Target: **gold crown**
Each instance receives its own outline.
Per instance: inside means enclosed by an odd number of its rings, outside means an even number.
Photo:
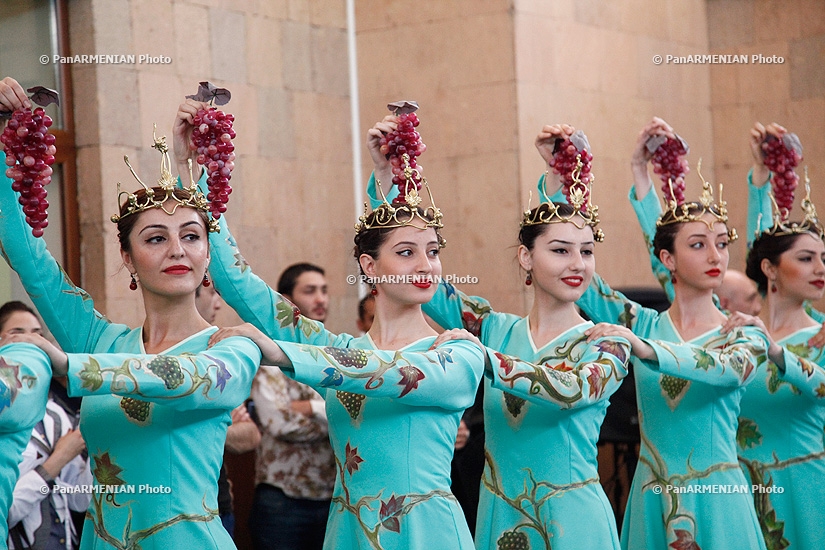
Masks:
[[[589,226],[593,229],[594,239],[598,242],[604,242],[604,232],[595,226],[599,224],[598,207],[589,200],[589,193],[595,178],[591,173],[590,180],[590,185],[583,183],[580,178],[583,163],[580,155],[577,155],[577,164],[571,175],[573,182],[569,188],[568,202],[573,209],[573,213],[569,215],[564,215],[559,212],[560,205],[549,200],[544,189],[549,172],[546,172],[544,178],[540,184],[539,194],[545,198],[534,211],[529,207],[532,200],[532,190],[529,196],[527,209],[523,212],[523,219],[520,225],[522,227],[542,224],[559,223],[571,223],[579,229]],[[540,208],[541,204],[548,204],[546,209]]]
[[[714,201],[713,191],[710,183],[705,180],[701,173],[701,158],[697,165],[697,173],[702,181],[703,190],[698,202],[680,204],[676,201],[671,179],[668,182],[671,198],[665,201],[666,209],[656,222],[657,228],[676,223],[684,223],[697,221],[704,223],[711,231],[716,221],[727,224],[728,220],[726,201],[722,200],[723,184],[718,184],[719,202]],[[728,239],[732,242],[737,239],[738,235],[735,228],[728,228]],[[706,214],[712,214],[717,220],[709,222],[702,217]],[[695,213],[690,212],[691,208],[697,209]]]
[[[409,226],[424,230],[430,228],[443,229],[442,213],[434,202],[433,196],[426,180],[416,169],[410,167],[409,157],[406,153],[401,156],[404,164],[404,200],[394,199],[391,205],[381,187],[381,182],[376,178],[376,187],[381,199],[381,204],[373,210],[372,220],[369,222],[368,206],[366,202],[364,214],[359,217],[359,222],[355,224],[356,233],[377,228],[393,228]],[[420,210],[419,206],[423,200],[417,189],[413,179],[413,174],[418,175],[429,197],[431,206]],[[439,245],[442,249],[447,243],[439,234]]]
[[[161,153],[160,177],[156,187],[162,188],[162,193],[157,195],[153,188],[145,184],[136,173],[129,161],[128,156],[124,156],[124,161],[134,177],[146,192],[143,198],[138,198],[135,194],[122,191],[120,182],[117,183],[119,212],[125,208],[124,213],[111,216],[111,221],[117,223],[123,218],[153,208],[160,208],[169,215],[173,215],[180,206],[193,208],[205,212],[209,212],[209,205],[203,193],[198,190],[197,185],[193,177],[191,158],[188,162],[189,168],[190,186],[182,188],[189,192],[189,198],[184,200],[175,195],[178,180],[171,175],[171,164],[165,135],[157,139],[156,132],[156,124],[153,128],[153,143],[152,147]],[[219,232],[219,223],[210,216],[207,229],[212,232]],[[173,204],[171,210],[167,209],[166,204],[170,200]],[[121,203],[121,197],[126,195],[126,201]]]
[[[804,217],[802,222],[788,222],[790,212],[779,208],[771,189],[769,195],[771,200],[773,213],[773,226],[763,232],[773,236],[782,236],[806,233],[812,233],[817,235],[821,240],[825,240],[825,230],[818,218],[815,207],[810,197],[810,181],[808,175],[807,165],[804,170],[806,194],[800,205],[804,213]],[[759,237],[759,228],[761,225],[761,218],[757,226],[756,237]]]

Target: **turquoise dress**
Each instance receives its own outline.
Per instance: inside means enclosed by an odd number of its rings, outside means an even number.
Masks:
[[[767,344],[763,334],[751,327],[743,327],[723,336],[717,328],[686,343],[677,332],[668,314],[644,308],[609,288],[600,277],[596,276],[578,304],[592,320],[626,325],[655,349],[658,362],[634,360],[641,438],[640,460],[633,480],[621,535],[622,548],[634,550],[676,548],[709,549],[764,549],[765,545],[751,500],[750,487],[738,463],[735,440],[740,402],[746,385],[754,378],[766,352]]]
[[[486,300],[465,295],[450,284],[442,281],[433,300],[423,308],[439,325],[448,328],[464,327],[477,335],[485,345],[520,359],[514,360],[499,354],[495,367],[485,379],[484,404],[486,463],[482,478],[475,538],[477,549],[524,548],[555,550],[586,548],[620,548],[614,514],[599,482],[597,467],[597,441],[609,399],[626,375],[630,351],[628,342],[621,338],[600,339],[588,344],[584,332],[594,324],[586,322],[570,328],[539,349],[530,336],[529,319],[493,311]]]
[[[222,217],[222,232],[210,234],[211,255],[210,274],[218,292],[243,320],[251,323],[275,340],[326,347],[321,349],[283,346],[295,364],[294,372],[285,371],[299,381],[314,387],[326,400],[330,439],[338,468],[324,545],[325,549],[394,549],[429,550],[433,548],[472,549],[472,539],[460,506],[450,491],[450,464],[462,411],[471,406],[486,363],[479,349],[465,341],[439,347],[438,354],[420,356],[413,353],[427,350],[435,338],[422,339],[397,352],[378,353],[369,336],[334,335],[321,324],[301,315],[298,309],[254,274],[236,247]]]
[[[138,393],[126,397],[131,387],[122,376],[114,383],[103,380],[100,388],[86,386],[76,378],[71,383],[72,390],[86,396],[81,407],[80,428],[86,442],[97,487],[106,485],[115,478],[132,487],[169,487],[170,493],[95,494],[86,517],[81,543],[81,549],[135,548],[165,550],[172,548],[227,549],[236,547],[220,522],[217,510],[217,484],[230,412],[248,397],[261,352],[246,339],[237,339],[229,358],[216,355],[215,366],[198,372],[195,380],[184,372],[183,381],[173,366],[158,365],[158,371],[168,378],[168,390],[194,389],[188,397],[172,399]],[[24,220],[9,181],[0,181],[0,242],[9,265],[19,274],[25,288],[59,345],[68,353],[112,353],[145,354],[141,330],[110,322],[95,310],[91,296],[73,284],[47,250],[42,239],[34,238]],[[217,329],[211,326],[164,351],[167,356],[206,351],[209,336]]]
[[[44,417],[51,378],[51,365],[47,355],[38,348],[30,344],[17,343],[0,347],[0,550],[7,549],[8,528],[7,517],[12,501],[13,490],[18,478],[21,456],[29,441],[33,427]]]
[[[809,347],[807,341],[821,329],[815,325],[798,331],[777,342],[785,349],[785,372],[780,371],[771,361],[748,389],[742,402],[737,439],[740,463],[751,481],[761,487],[754,493],[754,503],[769,550],[786,548],[808,550],[821,549],[825,530],[825,446],[822,439],[825,418],[825,354],[822,349]],[[749,174],[749,236],[772,225],[769,184],[756,189]]]

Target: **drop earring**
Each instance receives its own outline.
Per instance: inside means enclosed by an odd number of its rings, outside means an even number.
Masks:
[[[378,291],[376,285],[373,283],[371,287],[370,294],[374,297],[378,295]]]
[[[776,293],[778,291],[775,281],[771,281],[771,287],[770,289],[772,293]]]
[[[526,286],[531,286],[533,281],[532,280],[532,273],[528,271],[526,276],[525,283]]]
[[[134,273],[131,273],[131,281],[129,285],[130,290],[133,290],[131,291],[137,290],[137,281]]]
[[[211,286],[211,282],[208,277],[207,273],[205,273],[203,278],[202,285],[203,287],[207,287]]]

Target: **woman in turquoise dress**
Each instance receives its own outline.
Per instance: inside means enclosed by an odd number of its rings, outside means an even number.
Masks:
[[[458,503],[450,491],[450,463],[461,415],[473,402],[486,363],[478,347],[468,342],[450,342],[423,356],[412,352],[426,352],[434,345],[437,333],[428,325],[420,308],[435,292],[433,281],[441,275],[441,213],[433,206],[423,208],[408,202],[382,202],[358,224],[355,255],[363,274],[375,280],[375,320],[369,332],[361,337],[331,333],[322,324],[302,316],[296,307],[255,275],[239,252],[222,216],[220,234],[210,236],[212,259],[209,272],[223,299],[246,321],[261,330],[270,339],[322,347],[300,350],[301,359],[292,373],[296,380],[314,386],[325,399],[330,438],[338,469],[324,544],[324,548],[371,549],[472,548],[472,539]],[[192,116],[204,105],[190,100],[179,107],[179,128],[190,125],[174,135],[179,170],[187,166]],[[370,140],[379,140],[387,125],[370,130]],[[399,350],[385,353],[374,352],[379,349]]]
[[[52,372],[49,358],[39,349],[29,344],[20,343],[8,345],[4,342],[0,350],[0,549],[5,550],[7,546],[8,530],[7,515],[12,502],[13,490],[18,478],[21,456],[28,443],[33,428],[44,416]]]
[[[742,402],[737,439],[740,463],[755,487],[754,503],[769,550],[785,548],[811,550],[821,548],[825,529],[825,449],[822,430],[825,422],[825,355],[822,348],[810,346],[809,340],[820,331],[821,324],[806,311],[806,302],[820,300],[825,290],[825,247],[822,226],[808,195],[802,201],[802,215],[793,222],[772,208],[769,180],[770,174],[763,164],[760,147],[768,134],[781,139],[786,129],[774,124],[765,127],[757,123],[750,134],[754,165],[749,177],[749,225],[757,236],[749,252],[746,272],[757,284],[765,299],[761,318],[770,334],[784,349],[784,365],[770,361],[767,367],[749,387]]]
[[[80,427],[87,444],[97,487],[114,484],[155,488],[147,492],[125,495],[95,493],[84,525],[81,548],[102,548],[235,548],[221,522],[217,510],[217,484],[230,412],[248,396],[261,353],[248,340],[233,341],[230,356],[215,355],[208,368],[185,368],[163,357],[205,351],[210,335],[217,329],[199,317],[195,305],[195,290],[203,281],[208,259],[206,203],[188,190],[175,190],[163,139],[154,144],[163,154],[160,187],[153,188],[156,200],[147,200],[146,185],[124,202],[117,217],[122,257],[137,290],[139,280],[147,320],[137,329],[111,322],[95,310],[93,300],[86,292],[74,285],[49,253],[42,239],[34,238],[25,222],[8,178],[0,182],[0,242],[9,265],[16,271],[43,319],[63,350],[76,353],[164,354],[158,361],[145,365],[172,392],[171,399],[143,393],[144,383],[123,386],[123,377],[107,384],[102,365],[98,374],[93,366],[82,381],[75,379],[75,390],[88,395],[81,408]],[[14,110],[24,105],[24,91],[9,77],[1,83],[13,92],[0,94],[0,110]],[[133,388],[132,396],[114,395],[114,391],[128,393]]]
[[[515,375],[509,371],[512,360],[500,360],[501,366],[485,379],[484,396],[486,463],[482,478],[475,538],[477,549],[518,548],[550,549],[615,548],[620,547],[613,512],[598,479],[596,442],[609,400],[627,373],[630,348],[625,338],[611,337],[588,341],[587,331],[594,326],[579,315],[573,305],[587,287],[595,269],[594,244],[600,238],[595,211],[582,204],[571,206],[565,196],[553,204],[545,194],[545,176],[538,185],[539,206],[526,213],[519,236],[518,260],[535,292],[534,304],[527,318],[494,311],[485,299],[464,294],[448,282],[442,282],[432,300],[424,306],[424,311],[444,328],[464,327],[478,336],[485,346],[539,366]],[[573,128],[567,125],[545,126],[536,139],[536,146],[547,162],[552,158],[555,141],[571,136]],[[383,162],[375,166],[376,174],[383,178],[387,168]]]
[[[750,486],[738,464],[735,441],[740,403],[746,385],[754,378],[769,346],[764,333],[752,327],[735,326],[740,317],[731,321],[714,306],[713,290],[720,285],[728,263],[728,245],[731,238],[724,203],[715,203],[709,184],[704,185],[701,201],[680,205],[671,201],[666,212],[653,222],[657,227],[649,242],[664,271],[659,278],[675,281],[673,305],[663,313],[644,308],[611,289],[598,275],[577,304],[595,321],[623,324],[656,348],[659,365],[634,360],[642,444],[639,463],[633,481],[621,536],[623,549],[651,548],[766,548],[751,501]],[[637,149],[640,154],[648,136],[642,132]],[[643,164],[646,179],[648,155]]]

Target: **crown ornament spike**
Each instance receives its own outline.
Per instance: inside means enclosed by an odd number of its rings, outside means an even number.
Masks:
[[[560,205],[549,201],[541,201],[538,207],[534,210],[530,208],[532,199],[532,189],[529,194],[527,209],[524,212],[520,227],[554,223],[570,223],[580,229],[588,226],[592,228],[595,242],[603,242],[605,233],[597,226],[599,222],[598,207],[592,203],[591,189],[595,178],[591,173],[589,184],[582,182],[580,178],[583,162],[578,154],[576,166],[571,175],[573,182],[566,191],[568,204],[573,207],[573,213],[565,215],[560,212]],[[538,187],[539,196],[546,195],[546,180],[548,173],[539,180]],[[548,208],[540,208],[546,204]]]
[[[157,187],[162,190],[161,194],[156,193],[155,189],[144,182],[137,174],[130,162],[128,156],[124,156],[124,161],[133,176],[141,186],[145,193],[143,197],[122,190],[122,184],[118,181],[117,186],[118,212],[124,211],[123,215],[119,213],[111,216],[111,222],[116,223],[128,216],[153,208],[162,209],[167,215],[173,215],[179,207],[188,207],[203,211],[208,215],[209,207],[207,199],[198,189],[193,175],[191,159],[188,161],[190,186],[182,188],[189,192],[189,197],[185,199],[178,197],[175,193],[177,186],[177,179],[172,176],[171,169],[171,162],[165,136],[157,137],[156,125],[153,125],[153,143],[152,147],[161,153],[160,177],[157,182]],[[207,228],[210,232],[219,232],[219,222],[210,216]],[[171,210],[166,204],[171,201]]]
[[[771,200],[773,215],[773,226],[762,233],[774,236],[783,236],[810,233],[818,236],[821,240],[825,240],[825,229],[818,218],[815,206],[811,199],[811,188],[807,165],[804,169],[805,195],[801,202],[800,207],[804,215],[801,222],[789,222],[790,212],[779,207],[772,190],[769,194]],[[758,229],[755,237],[759,237]]]

